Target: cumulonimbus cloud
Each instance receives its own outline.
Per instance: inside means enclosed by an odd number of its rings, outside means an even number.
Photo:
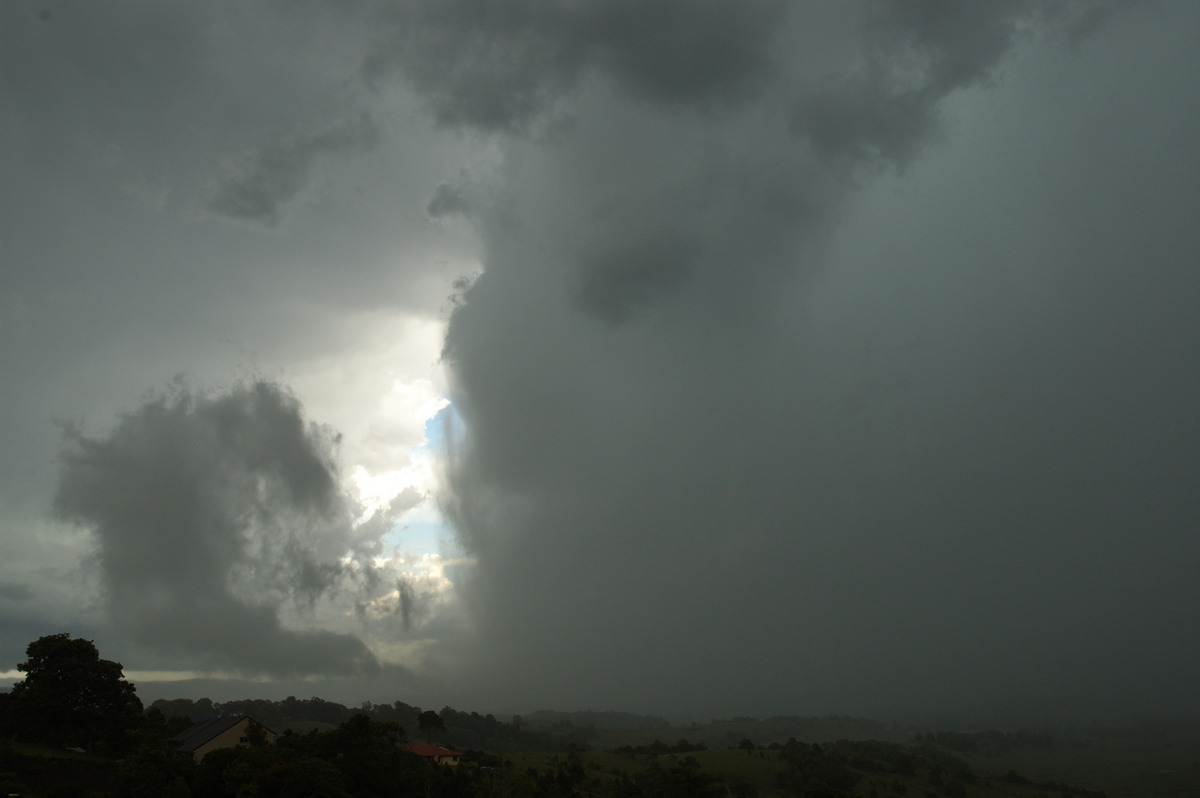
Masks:
[[[335,433],[305,421],[298,401],[282,386],[260,380],[211,395],[180,386],[123,416],[108,436],[93,439],[69,429],[55,502],[59,515],[94,530],[97,562],[111,623],[128,637],[156,651],[172,654],[198,670],[208,668],[280,675],[372,673],[378,668],[375,657],[360,639],[347,631],[288,627],[280,618],[288,609],[298,612],[338,593],[379,592],[378,575],[371,572],[369,557],[378,543],[354,528],[353,506],[342,492],[337,470]]]
[[[401,34],[438,43],[437,68],[421,69],[396,47],[384,54],[445,124],[492,132],[508,155],[494,209],[473,208],[484,242],[485,268],[452,316],[445,347],[467,433],[453,455],[444,507],[480,564],[464,591],[479,618],[478,679],[504,693],[665,708],[799,705],[833,711],[999,702],[1025,689],[1055,703],[1045,685],[1072,682],[1062,662],[1048,656],[1057,635],[1080,659],[1113,649],[1104,629],[1082,622],[1079,602],[1105,603],[1094,583],[1075,595],[997,555],[1026,523],[1039,541],[1024,548],[1041,568],[1070,566],[1065,550],[1084,541],[1081,523],[1127,551],[1126,533],[1099,506],[1129,488],[1121,463],[1076,456],[1090,437],[1071,408],[1090,404],[1118,416],[1125,400],[1096,361],[1090,386],[1047,371],[964,322],[937,338],[940,348],[968,339],[980,347],[963,364],[891,329],[882,299],[831,300],[816,289],[848,197],[867,179],[900,175],[938,138],[947,102],[991,81],[1020,46],[1076,29],[1088,6],[1003,3],[869,2],[836,52],[821,39],[834,5],[700,4],[736,42],[686,89],[670,90],[649,72],[620,70],[652,46],[685,63],[709,41],[648,12],[620,51],[570,46],[577,29],[555,14],[586,8],[602,16],[620,3],[526,4],[498,27],[423,10]],[[1052,314],[1043,324],[1084,362],[1093,357],[1077,331]],[[550,141],[527,134],[530,120],[561,111],[574,122]],[[1006,667],[991,659],[991,645],[1003,646],[1041,680],[1005,680]],[[967,268],[992,257],[963,233],[947,230]],[[951,312],[933,296],[914,302],[913,315],[954,324]],[[467,80],[493,62],[511,65],[501,86]],[[1104,499],[1084,510],[1074,498],[1084,485],[1104,484]],[[885,274],[892,253],[881,244],[868,261]],[[738,99],[711,114],[714,98],[733,86]],[[1099,696],[1109,677],[1091,673],[1088,690]],[[1071,577],[1084,584],[1113,564]],[[1070,526],[1059,528],[1066,506],[1077,512]],[[1014,498],[1005,479],[1029,488]]]

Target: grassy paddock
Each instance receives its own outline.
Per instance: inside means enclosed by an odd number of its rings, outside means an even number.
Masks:
[[[1044,787],[1046,781],[1105,793],[1108,798],[1137,798],[1159,796],[1170,798],[1193,798],[1200,795],[1200,747],[1127,743],[1097,751],[1063,745],[1047,751],[1020,750],[996,756],[954,754],[969,763],[975,774],[976,783],[959,783],[964,798],[1059,798],[1063,791]],[[778,775],[788,770],[777,751],[761,750],[718,749],[687,753],[630,755],[604,751],[585,751],[577,755],[589,780],[604,781],[619,773],[631,777],[655,765],[670,770],[691,756],[704,772],[720,776],[729,782],[753,785],[761,798],[780,798],[789,794],[778,788]],[[912,775],[856,770],[859,776],[854,795],[864,797],[947,795],[946,787],[934,784],[936,777],[928,765],[920,765]],[[541,772],[568,764],[566,753],[523,752],[503,754],[506,763],[511,762],[514,773],[523,774],[529,767]],[[1003,778],[1012,770],[1030,783],[1011,783]],[[918,752],[925,746],[897,746]]]
[[[1148,742],[1125,742],[1096,748],[1061,745],[1051,750],[1018,750],[995,756],[963,755],[977,773],[1001,774],[1014,770],[1036,782],[1051,780],[1105,792],[1108,798],[1139,798],[1143,796],[1175,796],[1191,798],[1200,795],[1200,746],[1184,747],[1173,744],[1155,744]]]

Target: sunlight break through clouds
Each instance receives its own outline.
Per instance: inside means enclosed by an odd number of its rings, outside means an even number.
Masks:
[[[109,437],[95,440],[72,431],[55,504],[63,517],[94,529],[111,622],[132,640],[198,658],[197,665],[211,669],[277,676],[376,674],[380,663],[347,620],[351,607],[370,608],[376,632],[389,615],[401,619],[395,629],[411,630],[430,591],[445,592],[436,564],[422,571],[412,561],[380,560],[382,535],[422,499],[410,484],[388,499],[388,504],[360,523],[339,475],[337,435],[305,421],[298,401],[278,386],[261,381],[218,394],[200,394],[181,386],[125,415]]]

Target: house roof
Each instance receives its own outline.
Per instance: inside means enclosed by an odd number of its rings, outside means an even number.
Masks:
[[[245,719],[255,720],[247,715],[228,715],[199,722],[175,736],[180,740],[179,750],[186,752],[193,752],[206,743]],[[264,725],[264,730],[271,732]]]
[[[439,745],[415,742],[404,745],[403,750],[413,753],[419,756],[427,757],[462,756],[461,752],[456,751]]]

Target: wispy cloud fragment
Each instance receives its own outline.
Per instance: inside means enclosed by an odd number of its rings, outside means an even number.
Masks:
[[[315,133],[287,137],[271,142],[236,159],[227,165],[227,174],[210,187],[205,203],[206,209],[220,216],[274,226],[279,223],[285,206],[296,198],[310,182],[314,165],[322,157],[360,153],[373,149],[378,144],[379,132],[377,124],[371,116],[364,114],[358,119],[340,122]]]

